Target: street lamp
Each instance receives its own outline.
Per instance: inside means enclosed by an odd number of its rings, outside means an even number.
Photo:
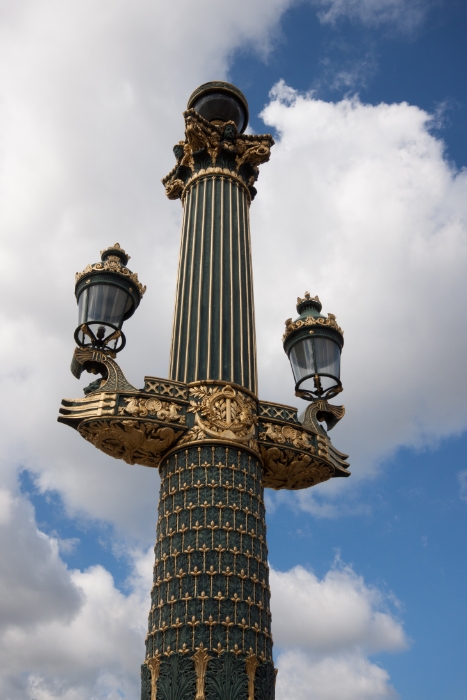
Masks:
[[[139,304],[146,288],[139,283],[137,275],[126,267],[130,257],[117,243],[101,252],[101,262],[87,266],[83,272],[76,274],[75,294],[78,305],[78,324],[74,336],[77,345],[83,348],[91,348],[108,352],[113,356],[125,347],[126,339],[121,329],[124,321],[131,317]]]
[[[342,384],[340,378],[340,359],[342,348],[344,343],[343,332],[337,324],[333,314],[328,314],[327,318],[321,314],[322,305],[318,297],[311,297],[307,291],[304,298],[297,298],[297,310],[300,315],[294,322],[289,318],[286,322],[286,329],[283,340],[284,344],[284,349],[289,358],[295,380],[295,390],[296,396],[312,401],[318,399],[330,399],[342,391]]]
[[[179,267],[168,378],[146,376],[141,391],[130,384],[114,359],[125,343],[121,325],[136,310],[145,289],[127,267],[128,257],[118,244],[102,252],[102,261],[86,268],[75,280],[80,315],[71,372],[79,378],[83,370],[103,376],[84,389],[85,398],[63,399],[58,420],[76,429],[83,438],[108,455],[128,463],[158,468],[161,479],[154,569],[145,658],[142,668],[142,700],[177,698],[185,700],[274,700],[275,672],[273,661],[268,558],[264,497],[264,488],[299,490],[336,478],[349,476],[347,456],[335,449],[321,423],[331,429],[344,414],[344,407],[330,405],[327,400],[341,391],[340,363],[343,335],[333,316],[322,317],[320,301],[307,293],[298,303],[299,319],[287,321],[283,343],[293,368],[297,395],[310,401],[301,422],[295,408],[258,398],[249,208],[255,196],[259,166],[268,161],[274,141],[270,135],[244,134],[248,121],[248,104],[238,87],[217,81],[200,86],[190,97],[185,117],[185,139],[174,146],[175,165],[163,181],[168,199],[181,201],[183,213]]]

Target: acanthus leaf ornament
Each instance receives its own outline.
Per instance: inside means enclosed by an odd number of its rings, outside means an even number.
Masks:
[[[182,432],[169,427],[162,427],[157,424],[133,420],[124,420],[104,421],[88,420],[80,424],[78,430],[82,436],[100,450],[117,459],[121,459],[129,464],[138,464],[150,467],[158,467],[163,454],[174,444]]]
[[[196,679],[196,693],[195,700],[205,700],[205,678],[206,672],[210,658],[202,643],[193,656],[193,660],[195,665]]]
[[[282,489],[295,490],[304,489],[330,479],[334,474],[333,467],[313,457],[312,455],[290,449],[260,445],[264,468],[263,486],[277,490]]]
[[[247,394],[229,384],[221,385],[210,385],[202,384],[190,387],[190,406],[186,411],[195,414],[195,423],[193,427],[182,439],[180,445],[193,441],[213,439],[236,442],[247,445],[252,449],[257,449],[256,435],[257,415],[256,402]]]
[[[255,680],[256,670],[259,664],[259,662],[255,654],[250,654],[246,659],[246,670],[248,678],[248,700],[255,700]]]
[[[180,142],[173,148],[178,163],[162,181],[169,199],[183,198],[187,187],[201,174],[209,175],[222,174],[241,182],[248,192],[248,196],[251,200],[257,192],[253,186],[259,175],[259,166],[269,160],[271,148],[274,144],[274,140],[270,134],[261,135],[239,134],[234,122],[228,121],[220,125],[208,121],[193,109],[188,109],[184,114],[186,126],[186,138],[184,142]]]
[[[157,681],[159,677],[160,672],[161,658],[159,654],[155,656],[150,658],[146,661],[151,673],[151,700],[157,700]]]

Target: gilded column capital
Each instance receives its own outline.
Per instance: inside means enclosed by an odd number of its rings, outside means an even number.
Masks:
[[[235,124],[232,120],[219,125],[208,121],[193,109],[188,109],[184,114],[186,127],[185,132],[185,139],[174,146],[174,152],[177,162],[174,168],[162,181],[169,199],[182,199],[187,188],[198,176],[211,174],[230,177],[246,188],[252,200],[256,194],[255,183],[259,174],[259,166],[269,160],[271,147],[275,144],[271,135],[251,135],[239,134]]]

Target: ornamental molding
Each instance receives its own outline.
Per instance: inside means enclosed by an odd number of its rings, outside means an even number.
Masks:
[[[195,700],[205,700],[205,677],[208,664],[210,657],[204,647],[202,642],[200,646],[192,658],[194,662],[196,675],[196,693]]]
[[[279,444],[292,446],[298,449],[306,450],[312,454],[316,451],[314,446],[310,442],[309,436],[303,430],[299,430],[289,425],[283,425],[277,424],[265,423],[261,425],[267,430],[259,434],[260,441],[268,440]]]
[[[174,153],[178,163],[162,181],[169,199],[182,198],[187,187],[197,174],[217,167],[226,175],[236,174],[248,191],[252,200],[256,193],[254,186],[259,174],[259,166],[269,160],[271,147],[275,144],[271,135],[251,135],[239,134],[235,122],[229,121],[221,125],[216,125],[208,121],[193,109],[189,109],[184,114],[186,128],[185,139],[174,146]]]
[[[195,423],[192,429],[180,440],[179,445],[204,440],[214,439],[243,444],[257,451],[258,447],[256,439],[257,411],[257,404],[251,397],[235,388],[229,384],[223,386],[215,385],[201,385],[190,388],[190,405],[186,411],[195,414]]]
[[[329,313],[327,318],[309,316],[302,320],[298,320],[294,322],[290,318],[285,321],[285,325],[286,329],[282,339],[284,341],[293,332],[299,329],[314,326],[322,326],[334,329],[343,336],[344,332],[336,321],[336,315]]]
[[[250,654],[246,659],[246,670],[248,678],[248,700],[255,700],[255,680],[256,670],[259,664],[259,662],[255,654]]]
[[[334,476],[349,476],[347,455],[335,449],[321,423],[325,422],[328,431],[344,416],[344,406],[333,406],[324,400],[314,401],[307,408],[303,422],[298,422],[295,408],[270,402],[258,402],[257,397],[247,389],[236,384],[212,380],[188,384],[146,376],[144,389],[140,391],[128,383],[119,366],[108,353],[88,348],[76,348],[72,363],[73,374],[79,378],[84,370],[103,375],[84,389],[85,398],[62,399],[58,420],[74,428],[87,440],[106,454],[131,464],[156,467],[173,452],[190,445],[216,442],[250,451],[263,462],[263,487],[293,489],[306,488]]]
[[[134,417],[140,417],[153,416],[160,420],[167,422],[174,423],[186,424],[186,419],[185,415],[180,415],[179,411],[183,410],[182,406],[178,404],[165,402],[155,398],[140,398],[134,396],[130,397],[124,397],[125,406],[120,406],[118,410],[119,415],[130,415]]]
[[[219,179],[221,180],[230,179],[243,189],[248,200],[249,205],[251,203],[252,195],[242,178],[232,171],[227,168],[219,167],[207,167],[199,170],[184,184],[180,179],[174,182],[177,183],[176,188],[181,187],[180,193],[176,196],[172,196],[167,192],[168,199],[174,199],[181,198],[183,201],[190,187],[199,180],[208,177]]]
[[[157,681],[160,674],[161,656],[157,655],[145,661],[150,670],[151,676],[151,700],[157,700]]]
[[[105,261],[87,265],[85,269],[81,272],[76,272],[75,279],[76,284],[84,277],[92,273],[101,272],[109,272],[118,274],[134,283],[142,298],[147,288],[140,283],[138,279],[138,274],[132,272],[126,267],[122,263],[119,257],[110,255]]]
[[[92,420],[81,423],[78,428],[80,435],[106,454],[117,459],[121,459],[130,465],[139,464],[145,466],[158,468],[162,456],[175,442],[182,433],[168,426],[164,427],[154,423],[131,420]]]
[[[260,447],[264,470],[263,485],[276,490],[281,489],[296,490],[310,487],[328,480],[333,477],[335,471],[333,466],[325,464],[322,460],[314,457],[310,454],[293,450],[267,446],[262,444]]]

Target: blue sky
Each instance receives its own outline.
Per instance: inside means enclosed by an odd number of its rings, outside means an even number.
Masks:
[[[163,376],[167,371],[180,222],[180,205],[166,201],[160,180],[172,166],[172,146],[183,134],[181,114],[191,90],[208,79],[227,78],[240,87],[248,98],[254,132],[272,131],[277,141],[270,163],[263,165],[251,214],[261,398],[297,405],[290,370],[280,344],[284,319],[294,314],[294,300],[308,288],[344,327],[343,377],[346,416],[331,436],[337,448],[350,453],[352,477],[299,494],[267,493],[267,510],[279,700],[381,700],[398,696],[404,700],[464,700],[467,685],[466,650],[467,400],[465,296],[467,292],[467,150],[466,5],[460,1],[374,0],[241,0],[234,6],[206,0],[199,3],[117,2],[25,0],[2,4],[1,33],[0,171],[3,323],[0,488],[0,533],[3,555],[0,567],[0,696],[10,700],[71,700],[135,698],[147,617],[159,481],[154,471],[113,462],[54,420],[62,397],[80,396],[81,386],[68,371],[75,322],[74,275],[116,239],[132,254],[131,265],[149,289],[136,316],[126,325],[127,345],[120,362],[129,380],[139,386],[145,374]]]

